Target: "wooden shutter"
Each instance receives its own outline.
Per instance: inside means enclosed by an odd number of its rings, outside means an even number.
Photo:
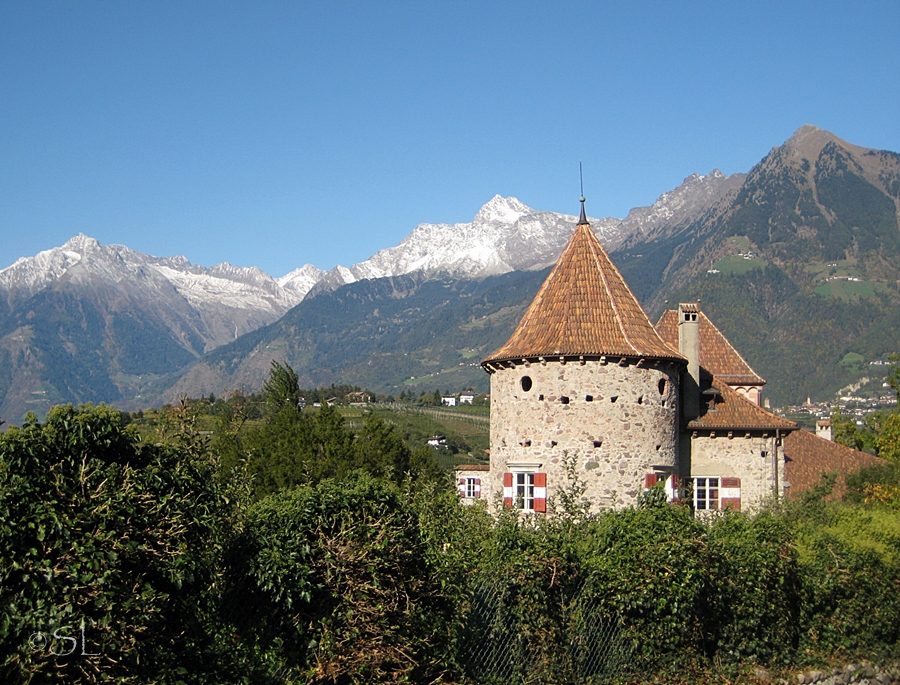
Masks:
[[[547,473],[534,473],[534,511],[546,513],[547,487]]]
[[[503,474],[503,498],[504,508],[512,509],[513,505],[513,475],[510,471]]]
[[[658,474],[654,473],[650,473],[645,475],[645,488],[648,489],[656,485],[658,481]]]
[[[679,479],[676,474],[672,474],[666,481],[666,492],[668,501],[674,503],[680,501],[679,483]]]
[[[466,478],[458,478],[458,492],[459,496],[464,498],[466,495]]]
[[[726,478],[721,478],[720,485],[720,509],[730,508],[736,511],[741,511],[741,478],[728,477]]]
[[[481,482],[479,477],[474,480],[474,498],[481,498]]]

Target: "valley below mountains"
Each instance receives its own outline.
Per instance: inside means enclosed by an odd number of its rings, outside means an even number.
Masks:
[[[193,265],[184,257],[156,258],[78,235],[60,247],[27,257],[0,271],[0,418],[18,424],[28,410],[41,415],[55,403],[109,402],[127,410],[162,405],[182,395],[196,396],[259,390],[273,360],[290,363],[306,387],[346,382],[395,396],[402,391],[488,390],[488,377],[477,363],[505,342],[571,234],[577,217],[530,209],[517,199],[494,196],[468,224],[420,224],[401,243],[355,265],[324,271],[308,264],[278,279],[257,270],[223,264],[208,268]],[[839,388],[869,379],[869,364],[900,348],[900,154],[857,147],[813,126],[804,126],[745,174],[694,174],[649,207],[634,208],[624,219],[591,219],[592,226],[654,322],[668,304],[696,300],[767,384],[764,395],[775,405],[831,397]]]

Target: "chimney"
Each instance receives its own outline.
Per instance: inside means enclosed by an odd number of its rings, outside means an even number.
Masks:
[[[816,436],[826,440],[833,441],[832,425],[831,421],[826,419],[817,421],[816,428]]]
[[[684,419],[690,420],[700,415],[700,373],[699,356],[700,352],[699,329],[699,303],[680,303],[678,310],[678,328],[679,352],[688,359],[687,375],[683,377],[682,390],[683,390],[682,403]]]

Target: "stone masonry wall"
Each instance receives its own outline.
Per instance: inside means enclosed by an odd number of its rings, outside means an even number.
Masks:
[[[693,436],[690,441],[690,477],[737,477],[741,479],[741,508],[745,511],[759,506],[775,492],[776,482],[774,474],[774,463],[776,444],[774,432],[765,437],[757,431],[746,438],[747,433],[735,431],[730,438],[727,431],[708,435]],[[777,481],[779,498],[784,494],[784,461],[780,445],[777,453],[778,474]]]
[[[502,493],[502,474],[519,464],[547,474],[548,498],[566,481],[564,451],[576,458],[578,473],[587,483],[586,496],[596,508],[633,506],[643,489],[645,474],[654,472],[667,473],[677,472],[678,379],[676,366],[669,363],[645,366],[577,360],[564,363],[557,361],[521,363],[495,371],[491,377],[491,457],[492,505]]]

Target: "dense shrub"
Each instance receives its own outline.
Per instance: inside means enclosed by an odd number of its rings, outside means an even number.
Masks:
[[[237,639],[248,645],[247,657],[266,670],[266,664],[284,664],[292,675],[313,682],[361,683],[399,680],[429,681],[443,670],[453,609],[442,594],[411,508],[397,486],[361,473],[342,481],[325,480],[314,486],[300,487],[265,498],[249,512],[244,533],[234,541],[227,561],[231,570],[225,604],[237,631]]]
[[[728,514],[714,521],[709,532],[709,554],[715,560],[711,569],[714,596],[710,603],[707,622],[710,638],[715,640],[712,652],[718,660],[735,663],[786,664],[791,662],[799,640],[800,586],[800,571],[790,529],[784,518],[766,510],[755,516]]]
[[[825,659],[849,660],[859,658],[871,659],[898,656],[898,642],[900,635],[900,574],[896,565],[889,565],[874,550],[855,548],[828,534],[820,534],[811,543],[812,555],[803,565],[803,592],[801,598],[803,632],[800,659],[807,655]]]
[[[0,652],[4,682],[331,682],[554,682],[582,682],[586,670],[600,678],[596,656],[601,650],[638,679],[649,672],[664,679],[703,680],[713,671],[733,674],[750,664],[790,668],[826,662],[900,657],[900,517],[895,495],[900,478],[894,465],[848,477],[848,502],[824,502],[831,480],[790,506],[751,514],[730,512],[701,522],[685,507],[666,504],[664,491],[651,489],[638,508],[589,515],[577,477],[550,502],[554,515],[488,514],[484,506],[462,506],[450,481],[402,475],[394,465],[418,466],[391,427],[371,419],[354,436],[331,410],[305,416],[288,405],[247,435],[260,491],[210,458],[183,402],[164,434],[171,445],[144,445],[109,407],[59,408],[0,437]],[[91,654],[81,655],[81,621]],[[68,650],[75,640],[76,652],[66,658],[48,652]]]
[[[207,592],[212,583],[219,527],[223,514],[223,499],[212,481],[213,463],[170,447],[141,444],[123,425],[117,411],[102,406],[58,407],[49,412],[44,424],[31,420],[0,437],[0,655],[4,682],[106,682],[117,678],[129,683],[189,680],[218,672],[218,660],[208,619],[210,606]]]
[[[800,592],[801,622],[801,642],[797,660],[813,660],[868,658],[900,655],[900,623],[896,620],[900,612],[900,518],[895,507],[888,504],[864,501],[859,503],[835,503],[813,502],[790,514],[795,542],[800,552],[801,587]],[[879,482],[891,470],[875,469],[868,472]],[[856,477],[855,486],[864,492],[870,488],[864,477]]]
[[[625,638],[638,667],[674,665],[702,657],[706,649],[704,624],[706,615],[714,606],[712,569],[715,561],[710,556],[704,525],[692,518],[687,508],[662,505],[604,513],[585,532],[585,572],[590,574],[592,591],[623,626]]]

